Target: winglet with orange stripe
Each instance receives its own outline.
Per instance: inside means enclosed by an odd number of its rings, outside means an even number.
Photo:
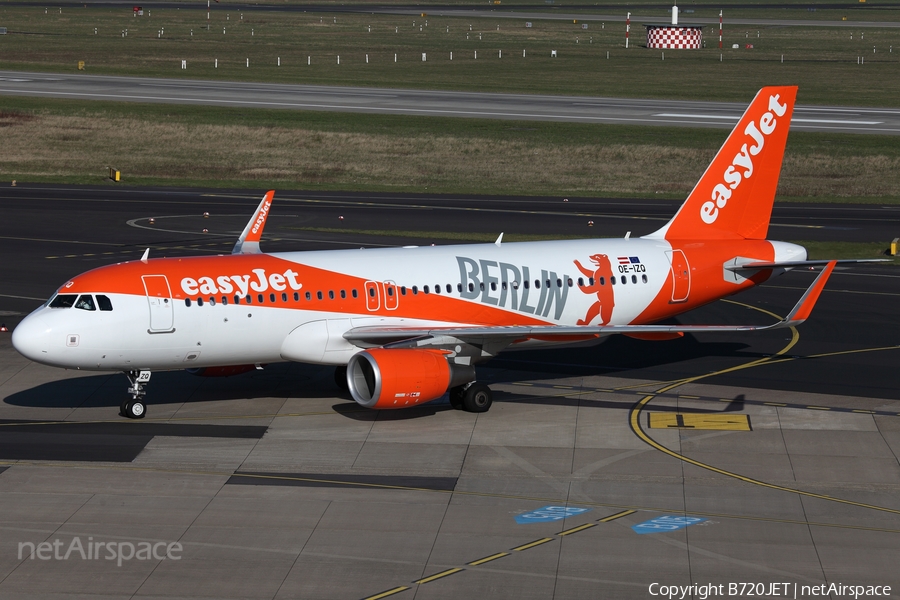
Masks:
[[[253,216],[244,229],[233,249],[232,254],[257,254],[261,253],[259,243],[269,214],[275,191],[270,189],[264,196]]]
[[[818,276],[811,286],[807,290],[800,299],[797,304],[784,320],[785,324],[793,326],[804,322],[809,316],[837,263],[837,260],[831,260]]]

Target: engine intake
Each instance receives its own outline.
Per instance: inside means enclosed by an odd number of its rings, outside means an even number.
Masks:
[[[451,388],[475,380],[474,367],[451,364],[447,359],[445,351],[418,349],[369,349],[356,354],[350,359],[347,369],[347,383],[353,399],[360,405],[368,408],[389,409],[410,407],[439,398]]]

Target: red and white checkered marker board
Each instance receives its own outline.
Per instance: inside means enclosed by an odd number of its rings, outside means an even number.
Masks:
[[[685,27],[672,26],[668,27],[648,27],[647,33],[648,37],[647,44],[647,48],[658,49],[700,49],[702,45],[702,29],[694,27]]]

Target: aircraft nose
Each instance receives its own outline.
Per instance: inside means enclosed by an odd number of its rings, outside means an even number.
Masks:
[[[30,315],[21,321],[12,334],[12,344],[19,353],[34,361],[41,362],[46,361],[49,349],[50,327],[40,316]]]

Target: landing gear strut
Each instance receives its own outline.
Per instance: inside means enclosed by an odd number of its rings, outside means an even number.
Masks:
[[[151,371],[130,371],[125,373],[128,378],[131,385],[127,391],[132,396],[131,400],[127,400],[122,403],[120,407],[120,414],[131,419],[139,419],[144,417],[146,413],[146,406],[142,398],[146,393],[143,385],[150,381]]]
[[[340,390],[344,392],[349,392],[349,388],[347,380],[347,366],[336,366],[334,373],[334,379],[335,383]]]
[[[490,389],[487,385],[476,382],[470,382],[470,383],[452,388],[449,390],[449,398],[451,406],[456,409],[462,409],[468,412],[477,413],[483,413],[488,411],[492,404],[492,393]]]

